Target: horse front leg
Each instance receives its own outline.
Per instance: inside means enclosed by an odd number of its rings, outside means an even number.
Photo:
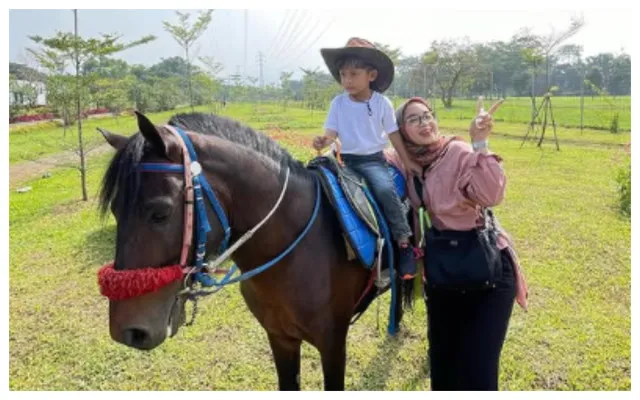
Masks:
[[[300,369],[301,341],[299,340],[268,334],[269,341],[272,351],[277,371],[279,386],[279,390],[284,391],[300,391]]]
[[[342,329],[337,329],[328,335],[327,339],[324,344],[320,349],[321,359],[324,378],[324,389],[327,391],[344,391],[346,356],[346,339],[348,328],[348,324]]]

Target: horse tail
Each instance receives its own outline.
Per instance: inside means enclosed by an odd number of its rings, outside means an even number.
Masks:
[[[402,302],[403,309],[408,310],[412,310],[414,304],[415,284],[416,278],[411,278],[413,279],[400,280],[400,285],[399,285]]]

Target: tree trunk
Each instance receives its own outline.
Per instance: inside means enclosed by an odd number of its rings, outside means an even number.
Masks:
[[[532,122],[535,117],[536,103],[535,87],[536,71],[536,66],[534,63],[532,72],[531,91],[531,99],[532,103],[531,118]]]
[[[192,84],[191,75],[191,71],[189,59],[189,47],[185,46],[186,57],[187,69],[187,73],[188,85],[190,102],[191,110],[194,111],[193,97]]]
[[[76,43],[75,53],[76,81],[76,101],[77,113],[78,135],[79,144],[80,166],[81,179],[82,199],[84,201],[88,201],[87,189],[86,188],[86,165],[84,152],[82,131],[81,98],[80,64],[79,54],[79,50]],[[78,36],[78,31],[77,8],[74,11],[74,30],[76,41]]]
[[[546,60],[546,90],[549,91],[550,89],[550,70],[549,55],[547,55]]]
[[[453,91],[454,91],[458,81],[462,72],[462,70],[458,70],[460,71],[457,71],[450,84],[447,91],[447,101],[445,104],[446,108],[448,109],[452,108],[452,101]]]

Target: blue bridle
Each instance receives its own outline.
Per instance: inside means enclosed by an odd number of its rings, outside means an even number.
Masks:
[[[203,271],[205,264],[207,234],[211,231],[204,202],[203,191],[210,203],[220,223],[224,233],[219,251],[220,255],[228,249],[231,235],[231,228],[227,217],[222,206],[202,172],[202,168],[197,160],[197,156],[192,143],[187,134],[180,127],[170,126],[169,129],[177,132],[187,148],[191,162],[192,181],[193,185],[195,209],[194,217],[196,221],[196,242],[195,263],[193,267],[195,280],[205,287],[220,287],[248,279],[264,271],[280,261],[290,253],[307,234],[314,222],[318,214],[320,202],[320,187],[317,179],[315,180],[316,194],[313,212],[305,228],[295,240],[280,254],[270,261],[258,267],[231,279],[232,275],[238,270],[235,264],[220,281]],[[168,163],[139,163],[137,170],[144,172],[184,173],[185,165]],[[184,186],[188,186],[186,181]]]

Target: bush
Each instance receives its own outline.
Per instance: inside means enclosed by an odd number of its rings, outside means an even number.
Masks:
[[[58,121],[55,120],[51,121],[45,121],[33,124],[25,125],[17,125],[11,126],[9,130],[11,134],[25,134],[34,131],[39,131],[45,129],[51,129],[59,127],[63,125]]]
[[[618,175],[616,179],[618,186],[618,197],[620,212],[623,216],[630,217],[631,213],[631,161],[629,157],[629,161],[618,171]]]
[[[15,117],[10,119],[9,123],[27,122],[40,121],[45,120],[49,120],[54,118],[53,114],[49,112],[49,113],[27,115],[23,115]]]
[[[618,133],[619,131],[619,113],[615,112],[613,116],[610,125],[610,132],[613,133]]]

